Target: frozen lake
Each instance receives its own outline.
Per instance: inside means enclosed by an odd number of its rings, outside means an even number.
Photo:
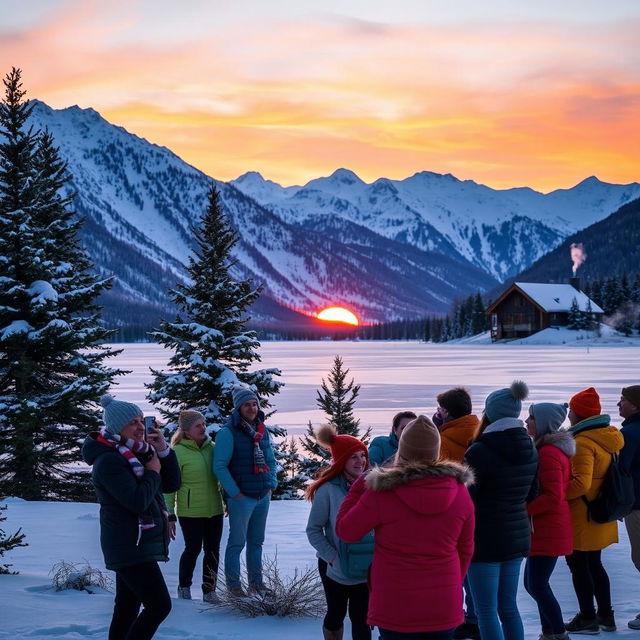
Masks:
[[[341,355],[351,375],[362,388],[355,410],[362,426],[372,426],[375,434],[387,433],[392,415],[404,409],[431,415],[435,408],[435,397],[441,391],[452,386],[463,385],[471,391],[476,413],[481,414],[484,399],[490,391],[509,385],[514,378],[524,379],[530,387],[530,402],[562,402],[581,389],[593,385],[601,395],[603,411],[611,414],[615,425],[620,423],[616,406],[622,386],[640,383],[640,349],[636,347],[608,346],[593,347],[508,345],[435,345],[412,342],[264,342],[261,347],[262,367],[280,367],[285,386],[273,402],[277,412],[270,422],[286,427],[290,434],[302,434],[309,419],[316,426],[325,419],[315,404],[316,391],[329,370],[335,355]],[[131,371],[112,390],[119,398],[138,403],[146,412],[153,409],[145,399],[144,383],[151,380],[149,367],[163,368],[168,358],[162,347],[155,344],[125,344],[113,346],[125,349],[111,364]]]

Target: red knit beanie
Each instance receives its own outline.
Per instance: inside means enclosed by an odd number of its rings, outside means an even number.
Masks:
[[[601,414],[601,406],[599,396],[595,388],[591,387],[577,393],[570,399],[569,406],[577,416],[584,419]]]
[[[358,451],[363,451],[368,458],[368,452],[367,448],[363,442],[354,436],[348,435],[337,434],[335,427],[329,424],[320,427],[316,434],[316,439],[321,446],[330,450],[332,459],[332,467],[341,472],[349,458]]]

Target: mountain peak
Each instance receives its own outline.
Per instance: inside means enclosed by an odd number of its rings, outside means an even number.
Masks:
[[[248,171],[238,177],[231,182],[242,184],[253,183],[253,184],[266,182],[263,176],[259,172],[255,171]]]
[[[329,179],[340,182],[346,184],[350,184],[363,183],[363,181],[352,171],[348,169],[342,168],[337,168],[329,177]]]

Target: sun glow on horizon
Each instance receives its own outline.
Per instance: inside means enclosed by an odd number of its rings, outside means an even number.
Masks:
[[[318,319],[330,322],[339,322],[355,326],[360,324],[356,315],[347,309],[340,307],[330,307],[324,309],[318,313],[317,317]]]

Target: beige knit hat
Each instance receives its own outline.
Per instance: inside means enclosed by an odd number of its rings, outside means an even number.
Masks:
[[[399,456],[408,461],[413,461],[432,462],[438,459],[440,454],[440,435],[437,428],[429,418],[423,415],[419,415],[416,419],[407,424],[400,437],[398,451]]]
[[[180,412],[178,420],[178,426],[183,430],[189,430],[194,424],[200,420],[206,422],[204,415],[200,412],[196,410],[184,410]]]

